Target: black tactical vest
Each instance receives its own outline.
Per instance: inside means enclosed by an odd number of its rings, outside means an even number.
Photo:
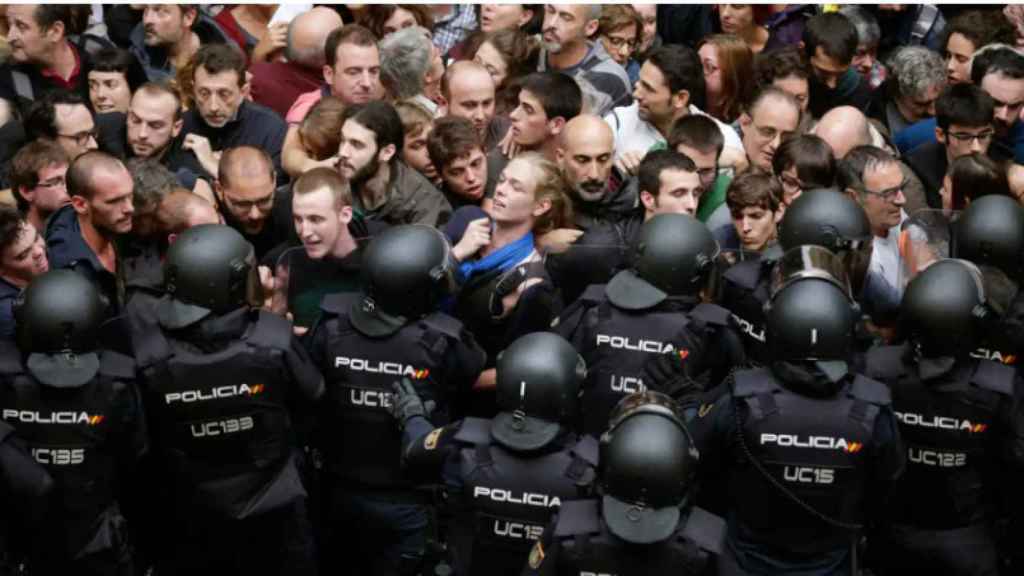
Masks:
[[[1017,366],[1021,364],[1019,356],[1024,350],[1024,293],[1019,293],[1012,302],[1009,308],[997,324],[996,328],[988,333],[979,347],[971,353],[972,357],[985,360],[989,360],[1011,366]]]
[[[519,575],[531,549],[562,502],[587,495],[594,479],[598,448],[596,440],[588,436],[572,440],[557,451],[531,454],[513,452],[493,443],[489,420],[467,418],[453,439],[462,444],[459,475],[464,483],[454,531],[457,573],[468,575]]]
[[[914,367],[906,364],[907,347],[902,346],[874,348],[867,357],[872,376],[890,385],[895,415],[900,423],[900,434],[907,451],[907,468],[895,488],[887,510],[892,522],[932,530],[943,530],[959,528],[991,518],[993,510],[987,475],[998,458],[993,430],[1001,403],[1013,399],[1014,368],[982,360],[968,362],[940,381],[923,382]]]
[[[764,304],[770,300],[768,277],[768,272],[774,261],[761,259],[742,261],[730,267],[722,276],[721,295],[719,299],[720,305],[732,312],[742,337],[748,360],[757,365],[765,365],[770,362],[766,342],[766,320],[764,312]]]
[[[462,336],[462,325],[458,320],[441,313],[432,314],[409,324],[393,334],[382,338],[369,338],[355,329],[348,317],[351,304],[359,295],[338,294],[325,297],[321,305],[324,312],[323,325],[326,335],[325,366],[320,366],[325,376],[327,413],[323,425],[325,436],[322,440],[327,471],[350,485],[370,489],[410,489],[414,486],[405,476],[400,465],[401,433],[389,411],[393,398],[392,384],[404,377],[412,381],[421,399],[435,401],[437,408],[430,419],[438,427],[449,421],[450,398],[441,377],[449,347]]]
[[[864,518],[869,459],[874,447],[874,427],[880,408],[890,404],[889,391],[884,385],[858,375],[834,397],[810,397],[796,394],[781,386],[767,368],[736,372],[734,394],[737,403],[746,406],[746,417],[742,434],[750,453],[775,480],[821,514],[848,524],[860,524]],[[800,507],[767,480],[754,466],[747,461],[732,474],[733,509],[744,527],[757,534],[755,540],[783,550],[809,552],[840,548],[847,546],[849,534],[831,526]]]

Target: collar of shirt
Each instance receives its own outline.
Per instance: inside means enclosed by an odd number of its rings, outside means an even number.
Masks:
[[[39,74],[54,83],[59,85],[66,89],[71,89],[76,85],[78,76],[81,69],[81,58],[76,47],[68,41],[68,45],[71,50],[75,60],[75,64],[70,75],[66,80],[59,75],[55,70],[47,68],[42,70]]]

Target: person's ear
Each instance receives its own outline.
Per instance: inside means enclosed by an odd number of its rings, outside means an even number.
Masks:
[[[172,244],[177,240],[178,234],[176,233],[169,233],[167,236],[167,240],[168,246]]]
[[[246,72],[247,77],[246,81],[242,84],[241,89],[241,95],[242,99],[251,100],[250,93],[251,95],[251,84],[248,80],[248,75],[251,73]]]
[[[934,133],[937,141],[941,144],[945,145],[946,143],[945,131],[941,127],[936,126]]]
[[[528,24],[534,17],[536,13],[535,8],[528,8],[527,5],[522,5],[523,9],[521,14],[517,23],[517,27],[521,28]]]
[[[333,68],[329,65],[325,64],[322,69],[322,73],[325,83],[329,86],[333,86],[333,80],[334,72]]]
[[[556,148],[555,153],[557,164],[561,167],[563,167],[566,152],[564,146],[560,145]]]
[[[183,127],[183,118],[179,118],[173,122],[172,127],[172,138],[178,137]]]
[[[378,162],[382,163],[386,163],[390,161],[394,156],[396,152],[396,146],[393,144],[389,144],[378,151]]]
[[[182,19],[184,24],[187,29],[191,29],[193,25],[198,18],[199,14],[197,7],[192,6],[186,9],[182,6]]]
[[[52,42],[56,42],[66,36],[66,32],[64,22],[58,20],[48,27],[44,34],[45,37]]]
[[[547,123],[549,136],[552,137],[559,137],[566,123],[566,121],[564,117],[559,116],[554,118],[549,119]]]
[[[72,195],[70,198],[70,203],[77,214],[84,215],[88,215],[90,212],[89,202],[83,197],[78,195]]]
[[[646,190],[642,190],[640,193],[640,199],[645,209],[649,211],[653,212],[657,206],[656,199],[651,193]]]
[[[339,221],[343,224],[347,226],[351,221],[353,217],[353,210],[351,206],[342,206],[338,212]]]
[[[449,115],[449,103],[447,99],[440,93],[438,93],[436,102],[438,105],[438,109],[436,117],[439,118]]]
[[[600,24],[598,19],[592,19],[587,22],[584,27],[584,32],[585,36],[589,38],[593,36],[597,31]]]
[[[12,189],[12,193],[15,197],[20,196],[28,203],[31,204],[34,200],[34,188],[30,189],[26,189],[22,187],[17,187]]]
[[[536,201],[534,204],[534,208],[531,214],[535,217],[539,217],[548,212],[552,208],[552,204],[550,198],[545,198],[542,200]]]
[[[223,187],[219,181],[219,179],[215,179],[213,183],[215,183],[213,187],[216,199],[219,203],[223,203],[224,201]]]
[[[690,102],[690,94],[688,90],[680,90],[671,95],[671,105],[674,111],[678,111],[687,108]]]
[[[745,129],[749,127],[752,121],[750,116],[745,112],[743,112],[739,119],[741,126]]]

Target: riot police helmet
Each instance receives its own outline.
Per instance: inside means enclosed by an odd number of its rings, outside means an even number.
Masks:
[[[250,304],[259,304],[261,290],[254,250],[251,244],[235,229],[222,224],[204,224],[187,229],[179,235],[169,248],[164,264],[164,274],[166,294],[157,311],[159,323],[166,328],[174,330],[189,326],[212,314],[224,314]]]
[[[363,297],[351,307],[351,321],[362,334],[373,337],[387,336],[396,332],[407,323],[437,310],[443,297],[451,293],[454,280],[450,247],[442,232],[424,225],[402,225],[388,229],[370,242],[364,254],[362,266]]]
[[[30,373],[43,384],[54,387],[78,387],[91,380],[99,368],[99,360],[95,352],[100,326],[104,319],[105,305],[95,285],[82,275],[70,270],[52,270],[34,279],[16,300],[13,309],[16,325],[16,339],[20,349],[27,357],[26,364]]]
[[[801,245],[812,245],[821,246],[835,252],[847,250],[856,250],[866,244],[870,247],[872,239],[872,233],[869,219],[861,206],[848,196],[833,188],[808,190],[793,201],[787,209],[778,226],[778,237],[781,248],[785,251]]]
[[[614,535],[630,543],[647,544],[666,540],[676,531],[682,511],[686,509],[693,487],[699,458],[692,439],[680,416],[678,407],[672,399],[658,392],[647,391],[624,397],[613,412],[609,429],[601,436],[598,479],[602,495],[602,515],[607,526]]]
[[[568,341],[556,334],[536,331],[516,339],[498,356],[496,368],[496,402],[499,413],[493,420],[492,435],[498,443],[512,450],[530,451],[545,447],[564,430],[574,425],[579,413],[581,392],[586,370],[584,361]]]
[[[1020,282],[1024,275],[1024,208],[1014,198],[998,195],[988,195],[975,199],[952,225],[951,246],[951,257],[968,260],[976,264],[996,267],[1016,282]]]
[[[859,316],[858,306],[851,298],[848,287],[829,275],[817,273],[811,275],[795,275],[774,290],[770,301],[766,306],[766,341],[774,361],[788,361],[845,362],[852,344],[855,324]]]
[[[633,268],[619,272],[606,286],[606,295],[613,304],[624,309],[640,310],[649,308],[670,297],[690,296],[696,297],[706,282],[719,251],[717,243],[705,225],[690,215],[682,214],[660,214],[643,223],[635,249]]]

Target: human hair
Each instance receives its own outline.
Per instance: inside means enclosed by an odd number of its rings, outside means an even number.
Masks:
[[[891,163],[897,162],[896,158],[888,152],[880,148],[870,145],[862,145],[851,149],[844,158],[837,162],[837,184],[842,190],[853,189],[857,191],[859,195],[863,197],[865,186],[863,180],[865,173],[869,170]]]
[[[265,171],[272,182],[276,182],[275,168],[273,162],[267,152],[255,146],[241,145],[224,150],[219,161],[217,179],[222,188],[230,188],[230,177],[238,172],[241,168],[236,168],[236,164],[245,164],[242,168],[246,174],[254,174]]]
[[[365,27],[382,40],[385,39],[384,26],[398,8],[410,12],[416,21],[417,25],[431,31],[434,26],[434,20],[429,5],[419,4],[368,4],[356,22]]]
[[[432,114],[421,104],[413,100],[404,100],[393,103],[402,123],[403,129],[403,135],[409,135],[413,136],[417,135],[426,128],[433,126],[434,118]]]
[[[69,36],[80,32],[79,27],[76,23],[75,13],[74,12],[75,6],[67,4],[41,4],[36,6],[33,12],[33,18],[38,27],[42,30],[46,31],[59,21],[64,24],[64,35]]]
[[[468,155],[475,149],[483,150],[483,145],[472,121],[461,117],[447,116],[435,120],[433,128],[427,142],[428,151],[432,164],[440,171],[448,164],[454,160]]]
[[[797,113],[799,119],[802,115],[802,111],[799,102],[789,93],[779,88],[772,85],[768,85],[759,88],[744,109],[748,116],[753,117],[755,110],[759,108],[763,103],[770,99],[779,100],[792,106]]]
[[[450,86],[454,77],[463,72],[474,71],[483,74],[488,74],[485,67],[471,60],[459,60],[448,66],[441,78],[440,87],[440,93],[446,100],[450,101],[451,97]]]
[[[726,193],[726,203],[731,214],[738,214],[747,208],[760,208],[774,213],[778,210],[782,202],[783,192],[781,184],[773,175],[757,170],[749,170],[735,177],[730,183]]]
[[[135,56],[126,50],[114,47],[109,47],[101,49],[92,56],[92,67],[89,72],[100,72],[119,73],[123,74],[131,92],[134,93],[137,88],[146,82],[146,76],[144,71]]]
[[[901,96],[913,98],[919,98],[925,95],[929,88],[944,85],[946,81],[946,65],[938,53],[923,46],[907,46],[896,51],[890,58],[888,66],[888,77],[894,80],[889,82],[890,96],[894,97]]]
[[[69,165],[69,159],[63,148],[57,143],[51,140],[39,139],[30,142],[19,150],[14,156],[11,162],[9,176],[12,194],[19,210],[26,211],[30,203],[21,195],[20,190],[31,190],[39,184],[39,171],[52,165]]]
[[[947,174],[950,178],[951,186],[950,192],[953,210],[962,210],[967,207],[968,202],[987,195],[1002,195],[1012,197],[1009,188],[1006,169],[998,164],[983,153],[975,152],[958,157],[952,162],[947,170]]]
[[[377,37],[370,30],[363,26],[358,24],[348,24],[334,30],[328,35],[325,45],[324,53],[326,65],[334,68],[336,61],[338,47],[343,44],[350,44],[362,47],[377,47]]]
[[[997,45],[989,45],[979,49],[974,53],[971,63],[971,80],[973,84],[980,86],[984,77],[990,74],[999,74],[1014,79],[1024,78],[1024,57],[1009,46]]]
[[[696,52],[687,46],[679,45],[665,45],[651,51],[647,58],[648,62],[658,68],[664,78],[670,93],[675,94],[682,90],[686,90],[689,94],[690,102],[703,109],[705,96],[705,85],[702,65]]]
[[[710,44],[716,47],[722,86],[721,107],[719,114],[722,120],[728,123],[739,117],[743,103],[749,101],[754,90],[754,83],[750,81],[753,76],[754,69],[753,65],[754,57],[752,50],[742,38],[731,34],[716,34],[707,37],[697,45],[698,52],[703,45]]]
[[[881,31],[878,21],[872,13],[857,5],[845,5],[840,7],[838,12],[847,18],[854,28],[858,39],[858,44],[867,46],[873,48],[879,45],[881,37]]]
[[[563,117],[567,122],[581,113],[583,101],[582,89],[572,77],[560,72],[550,71],[532,73],[524,79],[521,89],[527,90],[539,100],[548,119]]]
[[[601,35],[606,35],[621,29],[629,27],[633,27],[635,31],[638,41],[642,35],[643,23],[642,19],[633,7],[628,4],[604,4],[600,12],[598,34]]]
[[[168,95],[175,101],[175,107],[173,117],[175,121],[181,119],[183,112],[183,108],[181,96],[179,92],[163,81],[153,81],[142,84],[133,94],[133,99],[135,94],[144,93],[151,96]]]
[[[134,186],[133,191],[133,204],[137,210],[151,207],[156,208],[163,197],[179,186],[176,176],[157,160],[153,158],[132,158],[126,161],[126,167],[132,176]]]
[[[666,170],[673,170],[696,173],[698,169],[692,159],[687,156],[672,149],[664,149],[650,152],[644,157],[638,169],[638,176],[639,192],[646,191],[656,198],[659,194],[661,174]]]
[[[394,106],[389,103],[381,101],[372,101],[347,107],[343,114],[342,124],[350,120],[354,121],[366,129],[374,133],[378,152],[389,145],[395,145],[395,153],[393,158],[399,158],[404,144],[404,130],[402,122]]]
[[[210,75],[215,75],[225,72],[235,72],[239,88],[245,84],[247,67],[245,57],[234,45],[211,43],[202,45],[192,58],[193,68],[191,76],[194,83],[196,73],[201,67]]]
[[[797,48],[792,46],[764,52],[755,57],[754,76],[758,86],[771,86],[775,81],[793,77],[808,80],[811,76],[811,70],[806,56]]]
[[[568,195],[569,186],[557,165],[536,152],[529,152],[516,156],[511,162],[522,161],[531,165],[537,175],[534,193],[534,202],[549,200],[552,207],[546,212],[535,219],[532,230],[535,235],[541,235],[556,229],[571,227],[573,220],[571,200]]]
[[[209,205],[208,201],[188,190],[183,188],[175,188],[162,198],[155,214],[160,228],[164,233],[169,233],[179,234],[189,227],[191,210],[200,203]]]
[[[1012,45],[1015,41],[1015,34],[1014,27],[1001,12],[990,10],[969,10],[960,13],[949,21],[940,45],[944,51],[948,45],[948,40],[954,33],[959,34],[972,43],[975,50],[983,46],[994,43],[1003,43]]]
[[[812,58],[820,45],[825,55],[843,65],[849,65],[854,57],[858,43],[858,34],[852,23],[846,16],[836,13],[824,13],[813,16],[806,22],[802,38],[804,45],[804,52],[808,59]]]
[[[798,179],[809,189],[832,187],[835,181],[837,166],[833,151],[829,144],[821,138],[812,134],[803,134],[794,136],[783,140],[773,156],[772,169],[775,176],[781,176],[782,172],[790,168],[795,167]]]
[[[53,90],[46,93],[31,104],[24,120],[24,128],[27,140],[32,140],[40,138],[57,139],[58,128],[56,124],[56,105],[62,105],[73,106],[80,105],[88,107],[85,99],[77,92],[61,90]]]
[[[124,164],[117,158],[105,152],[98,150],[90,150],[77,157],[69,166],[66,176],[67,189],[70,196],[79,196],[87,200],[91,200],[95,192],[91,186],[95,175],[99,169],[115,171],[119,170],[126,170]]]
[[[484,35],[480,44],[488,43],[501,55],[508,69],[507,78],[512,79],[522,77],[537,69],[537,60],[539,56],[539,43],[520,29],[506,29],[492,32]],[[499,89],[506,86],[503,85],[495,87]]]
[[[716,158],[721,155],[724,145],[724,138],[717,124],[710,117],[699,114],[689,114],[676,120],[673,124],[667,139],[669,149],[676,150],[681,144],[704,153],[715,151]]]
[[[305,172],[294,182],[292,189],[294,195],[301,196],[325,188],[331,192],[336,209],[352,205],[352,194],[350,185],[336,170],[326,167],[316,167]]]
[[[413,26],[395,32],[384,37],[379,44],[381,66],[380,71],[380,80],[393,99],[399,100],[414,97],[423,93],[425,77],[430,68],[432,56],[432,42],[427,38],[428,30],[418,26]]]
[[[320,69],[326,62],[323,46],[308,46],[304,48],[300,48],[296,46],[296,30],[301,22],[301,18],[293,18],[288,25],[286,40],[286,45],[284,51],[287,61],[309,69]]]
[[[937,126],[944,131],[948,131],[951,126],[955,125],[974,128],[991,125],[993,121],[994,103],[990,95],[976,85],[967,83],[958,83],[947,87],[940,95],[936,102],[936,118]]]
[[[340,133],[345,106],[339,97],[331,96],[324,96],[311,107],[299,127],[298,132],[303,148],[316,160],[322,160],[332,157],[337,153],[340,142]]]
[[[24,226],[28,223],[23,213],[16,209],[5,206],[0,206],[0,255],[16,242],[20,237],[24,230]]]

